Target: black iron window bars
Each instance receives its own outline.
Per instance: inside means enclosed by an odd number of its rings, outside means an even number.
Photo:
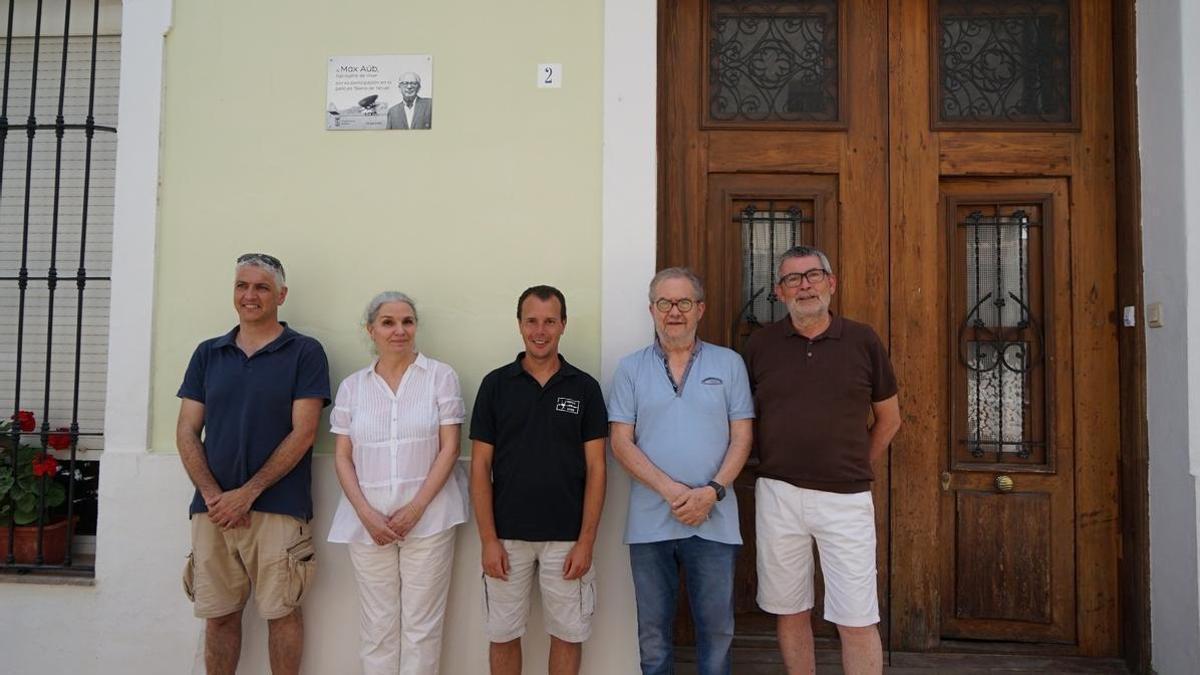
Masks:
[[[0,572],[48,571],[84,575],[93,574],[94,566],[77,562],[72,555],[73,525],[78,516],[76,502],[82,478],[79,445],[81,437],[101,437],[102,429],[80,428],[80,374],[83,355],[85,293],[97,283],[107,283],[110,277],[89,274],[87,266],[88,207],[92,188],[93,141],[97,134],[116,134],[116,127],[97,123],[95,118],[97,45],[99,37],[100,1],[92,0],[90,46],[91,58],[86,117],[69,122],[63,110],[67,93],[69,40],[88,40],[87,36],[71,35],[71,0],[64,0],[62,35],[42,36],[44,0],[36,0],[28,113],[22,124],[10,121],[10,92],[20,74],[13,73],[14,17],[17,1],[12,0],[8,7],[2,99],[0,103],[0,166],[2,170],[9,144],[20,144],[19,137],[10,139],[10,132],[24,132],[25,167],[19,238],[19,264],[15,275],[0,276],[0,282],[17,293],[15,315],[5,318],[15,324],[15,371],[11,415],[5,422],[5,432],[0,439],[0,517],[6,554],[0,558]],[[54,378],[55,335],[64,328],[54,323],[54,306],[61,284],[75,285],[74,366],[70,383]],[[22,401],[22,369],[34,344],[26,340],[33,302],[46,302],[44,380],[39,401]],[[62,41],[57,102],[53,123],[39,122],[38,107],[39,62],[44,42]],[[54,132],[52,206],[48,215],[32,208],[35,165],[35,139]],[[81,191],[63,189],[63,139],[82,134],[84,147]],[[74,249],[77,236],[77,260],[60,260],[63,236],[75,225],[59,218],[68,200],[82,200],[70,210],[79,213],[78,229],[71,234]],[[30,247],[31,233],[40,228],[49,229],[48,265],[33,271]],[[63,411],[52,408],[51,390],[72,389],[69,426],[52,429],[50,420],[63,418]],[[37,529],[32,561],[20,559],[18,540],[19,525]],[[53,553],[47,533],[65,519],[66,544],[60,560]],[[6,200],[14,190],[4,184],[0,170],[0,200]],[[62,274],[59,265],[75,263],[74,273]],[[44,284],[45,293],[32,294],[33,289]]]
[[[811,243],[814,221],[811,213],[806,213],[796,204],[780,204],[774,201],[767,201],[764,207],[750,203],[735,214],[735,223],[742,229],[742,306],[735,318],[734,335],[741,322],[756,327],[775,321],[786,313],[774,292],[777,258],[790,248],[805,243]],[[805,238],[803,228],[808,225],[810,237]]]
[[[1035,428],[1031,407],[1039,404],[1033,374],[1043,361],[1042,328],[1031,306],[1031,267],[1029,245],[1031,228],[1038,227],[1023,210],[1015,210],[1009,215],[986,216],[979,210],[972,212],[958,227],[966,229],[966,310],[958,329],[958,362],[966,371],[966,438],[962,439],[972,457],[982,459],[990,452],[996,462],[1010,461],[1013,455],[1023,460],[1031,458],[1034,449],[1044,446],[1040,429]]]

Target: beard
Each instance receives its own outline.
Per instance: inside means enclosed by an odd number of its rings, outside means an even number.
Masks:
[[[808,324],[821,319],[828,314],[830,303],[830,299],[822,297],[818,297],[819,302],[815,303],[809,302],[803,304],[794,301],[787,306],[789,314],[794,322],[801,325]]]

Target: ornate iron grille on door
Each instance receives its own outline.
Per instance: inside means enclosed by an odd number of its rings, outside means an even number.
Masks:
[[[95,392],[103,390],[103,370],[98,387],[94,374],[105,357],[109,254],[106,235],[97,246],[95,226],[110,223],[111,168],[115,145],[115,104],[97,110],[98,53],[109,62],[103,68],[105,100],[115,103],[114,37],[100,38],[101,0],[90,2],[91,34],[72,33],[72,2],[13,1],[8,6],[0,124],[0,233],[0,306],[4,309],[1,381],[12,396],[0,391],[0,402],[13,412],[0,425],[0,570],[23,572],[35,570],[91,575],[93,566],[72,556],[72,546],[82,493],[89,480],[79,439],[103,436]],[[43,35],[43,20],[51,15],[62,17],[61,34],[55,25]],[[111,116],[110,120],[97,121],[97,112]]]
[[[1073,120],[1074,39],[1072,33],[1073,0],[937,0],[936,24],[930,32],[935,41],[935,118],[942,127],[975,126],[1070,126]]]
[[[767,200],[755,203],[737,204],[735,225],[741,227],[742,255],[742,307],[737,316],[734,332],[740,347],[745,338],[756,328],[781,318],[788,312],[777,299],[774,289],[778,257],[795,245],[811,245],[814,240],[813,203],[807,200]]]
[[[840,24],[837,0],[708,0],[707,79],[707,124],[721,126],[826,122],[838,122],[839,118]]]
[[[1013,463],[1045,463],[1045,403],[1043,311],[1042,225],[1035,219],[1041,208],[1037,205],[960,206],[970,209],[955,227],[955,248],[961,256],[953,269],[958,277],[952,310],[958,318],[957,359],[955,393],[958,400],[956,425],[961,429],[957,458],[963,461]]]

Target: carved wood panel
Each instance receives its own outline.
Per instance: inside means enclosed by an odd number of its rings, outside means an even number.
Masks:
[[[1048,495],[1033,493],[1006,494],[962,490],[956,496],[955,617],[961,619],[994,619],[1049,624],[1054,614],[1051,601],[1051,541],[1053,537],[1050,514],[1051,506]],[[1070,608],[1056,608],[1060,613]]]

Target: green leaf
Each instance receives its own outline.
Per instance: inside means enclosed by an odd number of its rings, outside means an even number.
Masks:
[[[37,521],[37,516],[36,511],[17,510],[13,519],[17,525],[27,525]]]
[[[60,483],[56,482],[50,482],[45,493],[45,506],[49,508],[61,505],[66,500],[66,491]]]
[[[17,511],[28,511],[35,510],[37,506],[37,496],[31,493],[26,493],[16,500]]]

